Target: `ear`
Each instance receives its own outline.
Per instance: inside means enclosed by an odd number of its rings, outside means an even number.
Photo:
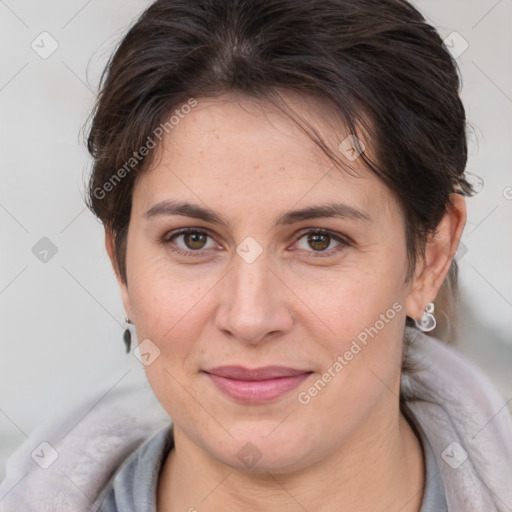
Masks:
[[[466,206],[464,198],[458,194],[450,194],[450,202],[446,212],[437,227],[436,231],[426,244],[424,257],[420,258],[416,265],[414,277],[409,284],[409,291],[406,301],[406,315],[414,319],[420,319],[423,314],[427,304],[434,301],[449,270],[452,261],[455,255],[466,221]]]
[[[105,227],[105,242],[106,250],[110,260],[115,273],[116,279],[120,288],[122,299],[123,305],[125,310],[128,317],[131,318],[131,309],[129,296],[127,283],[124,282],[121,276],[117,262],[115,254],[115,238],[113,232],[109,228]]]

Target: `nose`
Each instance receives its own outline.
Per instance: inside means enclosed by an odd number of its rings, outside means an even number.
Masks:
[[[290,330],[293,324],[292,305],[289,301],[290,293],[278,276],[276,271],[270,268],[264,253],[254,262],[248,263],[236,255],[234,260],[232,269],[223,281],[220,293],[220,301],[216,313],[215,321],[217,328],[232,338],[248,344],[257,344],[268,338],[274,338]]]

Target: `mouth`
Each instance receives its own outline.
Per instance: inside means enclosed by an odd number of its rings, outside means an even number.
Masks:
[[[220,391],[234,400],[245,403],[264,403],[275,399],[297,387],[309,377],[313,372],[311,371],[279,366],[270,366],[253,369],[249,369],[239,366],[223,366],[204,371]]]

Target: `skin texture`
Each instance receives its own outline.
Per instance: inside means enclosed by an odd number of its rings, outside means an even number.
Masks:
[[[465,222],[465,202],[457,194],[416,268],[414,278],[406,283],[407,259],[403,216],[394,196],[364,165],[361,157],[352,162],[351,175],[335,166],[293,122],[272,105],[230,93],[216,99],[198,99],[198,105],[178,123],[159,148],[158,157],[135,185],[127,246],[127,285],[118,277],[126,312],[135,324],[138,340],[150,339],[161,354],[144,369],[158,399],[175,423],[175,448],[167,458],[159,481],[158,510],[241,511],[419,510],[424,482],[422,446],[398,408],[402,343],[405,315],[419,319],[427,303],[434,300],[447,272]],[[243,404],[221,393],[203,370],[226,364],[254,367],[281,365],[314,372],[297,388],[265,404]],[[353,340],[394,306],[398,311],[307,405],[298,400],[299,393],[306,391],[349,349]],[[276,219],[287,211],[337,202],[362,210],[371,219],[318,218],[277,226]],[[329,119],[329,108],[287,96],[295,111],[312,121],[335,148],[349,134]],[[229,226],[183,216],[160,215],[149,218],[144,213],[163,200],[185,201],[214,210]],[[264,251],[250,264],[235,251],[246,237],[252,237]],[[316,245],[308,243],[307,228],[323,228],[353,241],[346,245],[326,236]],[[195,241],[182,235],[171,240],[172,231],[185,227],[201,229],[210,236]],[[260,460],[250,468],[237,454],[249,441]],[[106,247],[115,267],[112,236],[106,231]],[[172,246],[190,252],[184,256],[172,251]]]

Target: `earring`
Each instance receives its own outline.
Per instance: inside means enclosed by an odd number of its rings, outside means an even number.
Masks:
[[[430,302],[426,307],[424,312],[420,320],[415,320],[415,323],[418,328],[419,329],[424,332],[429,332],[436,328],[436,320],[433,314],[434,310],[434,303]]]
[[[126,349],[126,353],[129,353],[131,348],[131,332],[127,326],[124,332],[123,337]],[[130,319],[127,316],[125,320],[127,324],[133,324]]]

